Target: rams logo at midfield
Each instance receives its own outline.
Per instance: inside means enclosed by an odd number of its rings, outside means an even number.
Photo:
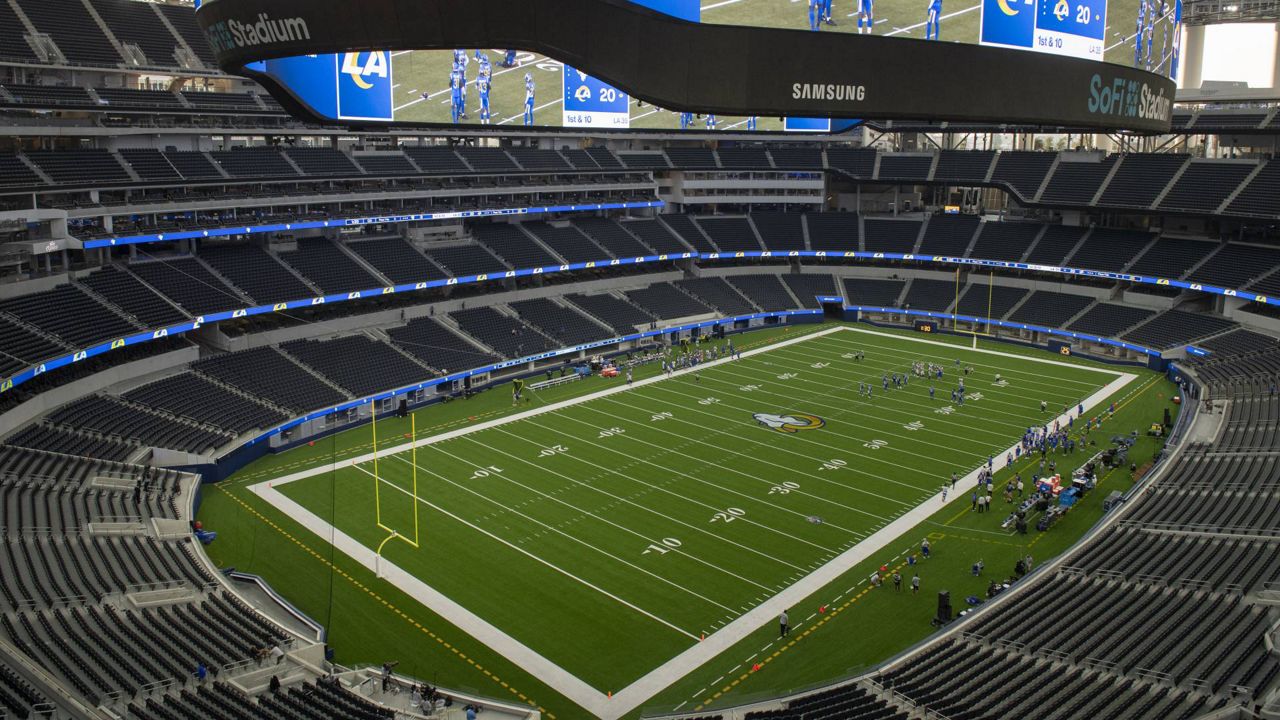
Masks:
[[[764,426],[775,430],[779,432],[792,433],[803,430],[819,429],[825,425],[825,420],[815,415],[798,413],[783,415],[764,413],[755,413],[753,416],[755,420]]]

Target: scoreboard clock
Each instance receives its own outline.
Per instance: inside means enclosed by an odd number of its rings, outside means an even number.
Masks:
[[[983,0],[980,36],[980,44],[1029,50],[1084,59],[1102,60],[1104,55],[1107,6],[1106,0]]]
[[[567,64],[563,68],[563,102],[562,123],[564,127],[582,127],[622,129],[629,127],[629,95]]]

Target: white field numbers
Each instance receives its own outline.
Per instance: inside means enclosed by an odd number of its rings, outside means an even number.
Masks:
[[[678,548],[682,545],[681,541],[675,538],[664,538],[658,543],[650,544],[643,550],[642,555],[653,553],[660,555],[668,553],[673,549]]]
[[[818,471],[829,470],[837,470],[847,466],[847,462],[842,459],[832,459],[822,463]]]
[[[563,445],[558,444],[544,448],[540,451],[539,456],[544,458],[567,453],[568,449]]]
[[[656,422],[665,420],[673,418],[673,413],[666,411],[662,412],[651,414],[651,421]]]
[[[707,397],[697,401],[699,405],[708,406],[720,403],[719,399],[715,397]]]
[[[775,494],[784,495],[800,488],[799,484],[792,481],[785,481],[771,487],[768,494]]]
[[[618,427],[611,427],[600,430],[598,437],[601,438],[605,438],[625,434],[625,429]]]
[[[877,450],[887,446],[888,442],[881,439],[874,439],[864,443],[864,447],[871,450]]]
[[[470,479],[478,479],[492,476],[502,474],[503,470],[496,466],[490,466],[479,468],[474,471]]]
[[[729,507],[722,511],[716,512],[709,521],[713,523],[718,522],[727,523],[745,515],[746,511],[735,507]]]

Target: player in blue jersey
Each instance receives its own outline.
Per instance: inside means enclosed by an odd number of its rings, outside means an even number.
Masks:
[[[1161,56],[1160,64],[1164,63],[1165,58],[1169,57],[1167,50],[1169,47],[1169,35],[1170,27],[1173,23],[1173,19],[1169,5],[1167,0],[1160,0],[1160,16],[1163,20],[1162,25],[1162,33]]]
[[[461,119],[465,117],[464,110],[464,100],[463,91],[464,77],[460,69],[451,72],[450,83],[450,95],[451,115],[453,123],[458,123]]]
[[[679,114],[680,130],[687,130],[693,123],[694,118],[692,112],[683,112]]]
[[[871,34],[874,22],[873,11],[873,0],[858,0],[858,26],[859,34]]]
[[[461,117],[466,118],[467,72],[470,58],[464,49],[456,49],[454,52],[454,66],[460,69],[462,78],[461,97],[462,102],[461,107]]]
[[[718,120],[715,114],[708,113],[706,117],[706,130],[717,130]]]
[[[808,6],[809,18],[809,22],[811,31],[818,31],[821,23],[821,8],[823,0],[809,0]]]
[[[478,59],[478,76],[491,80],[492,76],[492,67],[487,53],[481,53]]]
[[[833,0],[822,0],[822,21],[829,25],[836,25],[836,24],[832,16]]]
[[[757,130],[757,123],[758,119],[757,116],[748,116],[746,123],[746,131],[752,132]]]
[[[490,106],[490,80],[488,76],[482,74],[477,78],[476,83],[479,98],[480,108],[479,119],[482,124],[490,124],[491,117]]]
[[[535,91],[536,87],[531,74],[526,73],[525,78],[525,86],[524,121],[524,126],[532,126],[534,123],[534,107]]]
[[[516,62],[516,50],[512,49],[508,49],[505,53],[503,61],[501,64],[503,68],[510,68],[515,66]]]
[[[925,29],[925,40],[939,40],[940,30],[940,22],[942,11],[942,0],[930,0],[927,11],[927,19]]]
[[[1153,66],[1152,60],[1155,29],[1155,24],[1160,21],[1161,15],[1163,9],[1157,5],[1157,0],[1149,0],[1150,8],[1150,15],[1148,20],[1145,64],[1146,70],[1151,70]]]
[[[1141,65],[1142,59],[1143,36],[1147,23],[1146,17],[1147,13],[1147,0],[1139,0],[1134,39],[1135,43],[1134,66],[1137,67]]]

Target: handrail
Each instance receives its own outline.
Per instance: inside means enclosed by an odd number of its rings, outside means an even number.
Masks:
[[[175,325],[151,329],[84,348],[72,354],[47,359],[0,381],[0,394],[43,373],[117,349],[189,332],[205,325],[263,314],[442,287],[595,268],[643,264],[683,259],[705,260],[814,257],[818,258],[931,262],[949,265],[1056,273],[1066,275],[1174,287],[1212,294],[1227,295],[1280,307],[1280,299],[1246,291],[1178,280],[1086,269],[974,258],[849,250],[845,251],[766,250],[729,253],[677,253],[628,258],[607,258],[599,260],[520,269],[389,286],[210,313]],[[1161,351],[1114,339],[1042,326],[973,316],[895,308],[847,305],[845,309],[900,313],[917,316],[983,323],[1000,327],[1049,333],[1056,336],[1110,345],[1157,357],[1164,357]],[[573,205],[562,211],[611,209],[615,207],[660,206],[663,201],[647,201],[643,203],[617,203]],[[367,218],[366,222],[391,222],[398,218],[431,219],[421,214]],[[302,226],[285,223],[281,229]],[[239,227],[237,234],[251,228]],[[164,234],[164,238],[174,238],[175,234]],[[191,231],[202,235],[211,231]],[[471,217],[465,212],[456,215]]]
[[[188,590],[190,587],[184,580],[170,580],[131,584],[126,586],[124,590],[125,594],[183,588]]]
[[[1119,527],[1140,529],[1155,532],[1178,532],[1202,534],[1271,537],[1280,537],[1280,528],[1254,527],[1193,523],[1179,523],[1163,521],[1146,521],[1127,520],[1119,522]]]
[[[308,413],[291,419],[264,432],[244,442],[241,447],[252,446],[307,422],[382,400],[510,368],[519,368],[535,362],[557,358],[583,351],[596,349],[612,345],[657,337],[670,333],[760,319],[799,317],[820,317],[824,311],[815,309],[803,309],[755,313],[717,318],[630,334],[558,349],[433,378],[419,383],[387,390]]]

